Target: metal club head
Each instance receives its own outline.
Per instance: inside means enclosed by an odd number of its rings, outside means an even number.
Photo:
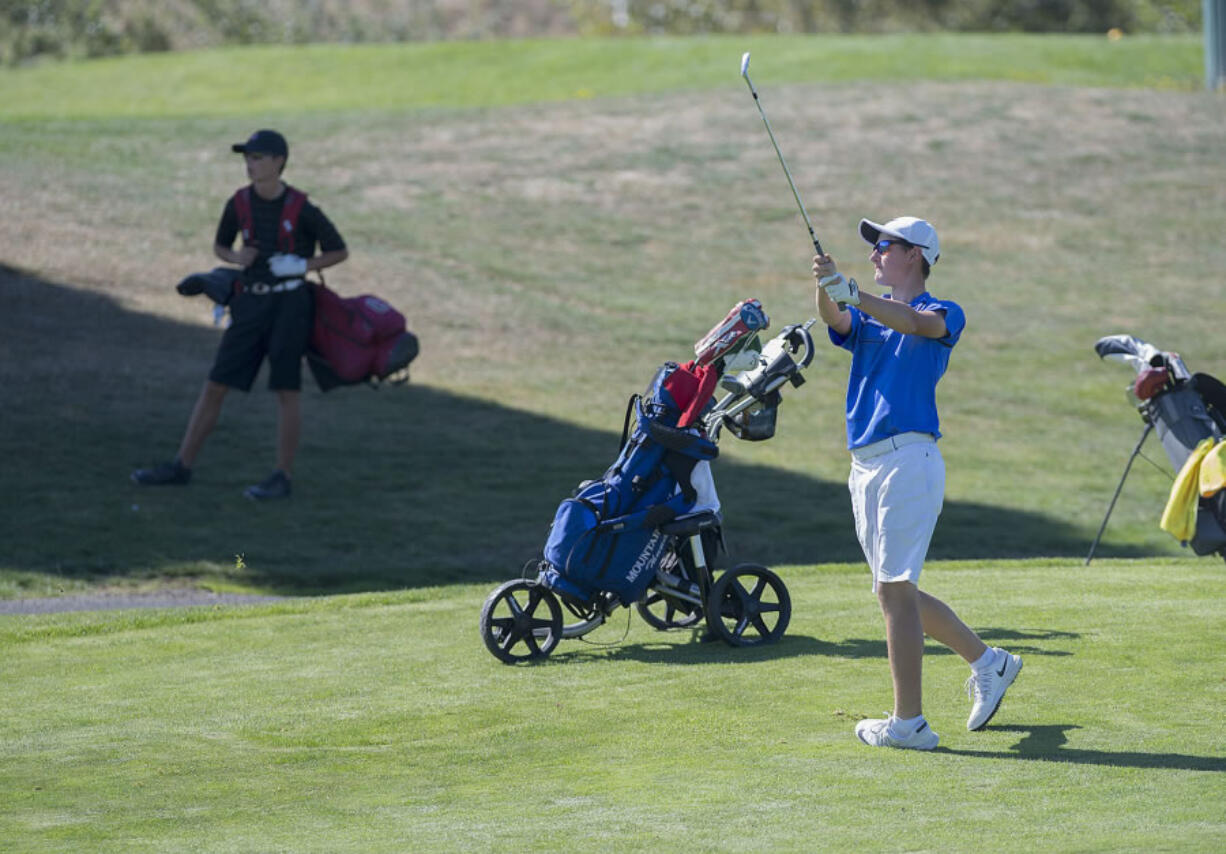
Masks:
[[[741,76],[748,78],[747,77],[748,68],[750,60],[750,52],[745,52],[742,58],[740,72]]]

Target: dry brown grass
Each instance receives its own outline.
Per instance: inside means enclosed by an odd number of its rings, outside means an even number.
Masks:
[[[787,311],[808,312],[804,235],[765,135],[743,91],[452,115],[295,119],[289,179],[311,192],[339,224],[353,248],[353,260],[332,277],[341,288],[371,287],[410,305],[424,330],[459,321],[495,345],[529,349],[548,331],[527,312],[516,316],[517,333],[496,328],[520,287],[583,303],[585,294],[630,287],[629,278],[669,282],[663,312],[679,316],[691,308],[687,296],[712,294],[717,305],[732,298],[749,282],[786,297]],[[862,276],[866,267],[853,227],[858,216],[906,210],[926,213],[940,227],[946,249],[941,289],[973,303],[975,290],[991,284],[1005,305],[1021,307],[1040,296],[1092,294],[1125,326],[1181,324],[1145,287],[1158,275],[1170,290],[1211,299],[1204,273],[1185,264],[1187,244],[1217,242],[1210,214],[1226,207],[1220,104],[1209,98],[1168,93],[1049,89],[1001,84],[925,84],[913,87],[793,87],[764,93],[765,103],[815,224],[826,245]],[[191,322],[207,314],[168,289],[181,273],[216,264],[209,251],[214,220],[226,195],[242,181],[241,164],[224,147],[248,129],[217,124],[165,151],[141,151],[139,139],[119,155],[158,161],[146,170],[99,155],[67,165],[46,157],[11,159],[0,165],[15,204],[0,220],[6,262],[106,293],[139,310]],[[1003,325],[976,317],[983,333],[1017,331],[1018,316]],[[569,278],[596,274],[608,280],[568,285]],[[1211,342],[1202,359],[1221,355]]]

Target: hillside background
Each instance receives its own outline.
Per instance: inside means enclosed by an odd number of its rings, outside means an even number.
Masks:
[[[0,62],[11,65],[46,59],[89,58],[130,53],[196,49],[235,44],[341,42],[405,42],[549,36],[734,33],[880,33],[942,30],[970,32],[1185,33],[1199,30],[1203,21],[1201,0],[913,0],[559,0],[269,0],[0,0]]]

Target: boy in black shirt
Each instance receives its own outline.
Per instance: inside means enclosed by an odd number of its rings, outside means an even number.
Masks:
[[[225,396],[231,388],[249,392],[265,356],[270,365],[269,388],[277,394],[278,412],[276,469],[266,480],[245,490],[244,495],[256,501],[290,496],[292,469],[301,431],[301,361],[309,342],[313,320],[313,289],[304,277],[309,270],[320,270],[342,262],[349,256],[342,237],[323,212],[280,178],[289,153],[285,137],[273,130],[258,130],[244,143],[233,144],[232,151],[243,154],[251,184],[240,189],[226,204],[216,232],[214,252],[219,259],[242,267],[230,304],[232,322],[224,334],[212,369],[197,400],[175,460],[131,473],[134,482],[145,485],[187,484],[197,455],[217,422]],[[240,231],[243,238],[241,249],[232,248]]]

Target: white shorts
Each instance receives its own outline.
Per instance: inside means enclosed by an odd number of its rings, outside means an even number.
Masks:
[[[922,441],[900,447],[867,459],[857,459],[854,453],[848,484],[851,496],[857,535],[872,574],[874,591],[879,583],[905,581],[917,583],[943,503],[945,472],[943,459],[935,441]]]

